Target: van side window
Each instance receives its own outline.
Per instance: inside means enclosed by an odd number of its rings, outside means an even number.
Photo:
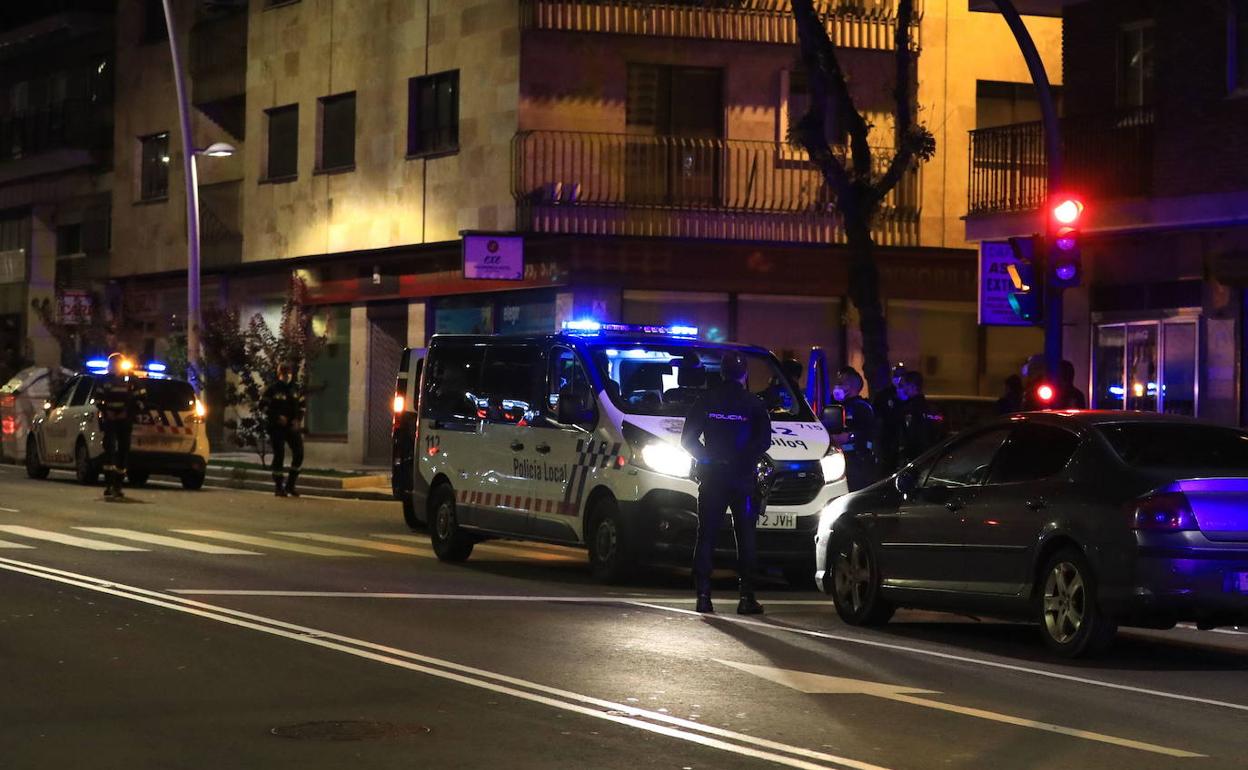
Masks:
[[[484,411],[483,417],[491,422],[526,426],[531,420],[533,406],[538,389],[540,366],[538,348],[531,346],[506,345],[487,348],[482,385],[479,397],[479,412]]]
[[[549,419],[566,424],[593,424],[593,390],[585,370],[571,349],[564,347],[555,347],[550,351],[548,367],[544,412]],[[581,408],[574,408],[578,402]],[[563,408],[561,417],[561,403]]]
[[[425,382],[425,391],[421,399],[421,416],[448,422],[475,422],[478,418],[477,408],[484,348],[472,346],[446,345],[435,347],[431,352],[427,363],[429,370]]]

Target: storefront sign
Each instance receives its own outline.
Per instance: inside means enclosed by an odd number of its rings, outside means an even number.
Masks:
[[[25,282],[26,278],[26,253],[24,249],[13,249],[15,250],[0,251],[0,284]]]
[[[60,318],[62,323],[72,325],[81,325],[89,323],[92,315],[93,299],[88,292],[67,291],[59,297],[60,309]]]
[[[522,236],[477,235],[465,234],[463,237],[464,279],[504,280],[522,280],[524,276],[523,241]]]
[[[1018,264],[1009,242],[999,242],[983,241],[980,247],[978,294],[979,324],[987,326],[1028,326],[1033,325],[1017,316],[1009,302],[1009,296],[1015,289],[1008,271],[1009,265]]]

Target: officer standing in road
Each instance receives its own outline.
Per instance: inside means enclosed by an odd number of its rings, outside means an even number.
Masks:
[[[846,478],[849,491],[854,492],[875,482],[879,476],[878,466],[874,451],[874,440],[876,433],[876,420],[874,410],[869,402],[861,396],[864,381],[860,373],[848,366],[839,370],[837,380],[832,392],[833,400],[843,408],[845,417],[844,431],[834,435],[833,439],[846,455]]]
[[[720,368],[722,383],[705,394],[692,406],[683,428],[681,444],[695,460],[695,477],[699,481],[698,530],[693,569],[697,594],[697,612],[713,613],[710,582],[716,543],[724,515],[731,508],[737,547],[737,566],[740,588],[739,615],[762,614],[764,610],[754,596],[753,578],[756,567],[756,525],[762,502],[757,492],[758,464],[771,447],[771,423],[764,404],[747,388],[748,370],[744,356],[732,350],[723,356]]]
[[[139,389],[127,372],[126,361],[120,353],[112,353],[107,360],[107,372],[100,381],[97,399],[100,426],[103,436],[104,464],[103,468],[106,482],[105,499],[116,502],[124,499],[122,487],[129,455],[133,425],[139,409],[138,398]]]
[[[902,379],[907,370],[903,363],[897,363],[891,371],[891,385],[886,387],[873,397],[873,405],[877,425],[875,445],[875,453],[878,460],[880,472],[885,475],[893,474],[898,467],[900,424],[902,416],[903,404],[898,394]]]
[[[277,370],[277,381],[266,390],[262,398],[273,452],[272,471],[276,497],[290,496],[299,497],[296,486],[303,459],[303,443],[301,435],[301,424],[304,413],[304,397],[294,382],[292,367],[286,363],[280,363]],[[291,462],[289,475],[284,478],[283,468],[287,443],[291,450]]]
[[[923,391],[924,379],[921,373],[916,371],[905,372],[897,392],[902,401],[901,418],[899,424],[899,468],[912,462],[934,445],[943,437],[943,416],[930,409]]]

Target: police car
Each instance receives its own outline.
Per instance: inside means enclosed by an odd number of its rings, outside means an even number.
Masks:
[[[697,484],[690,478],[692,459],[678,444],[686,413],[701,393],[721,382],[718,367],[725,350],[739,350],[749,363],[748,387],[767,405],[774,430],[769,458],[776,468],[769,503],[758,524],[759,563],[782,568],[790,579],[809,581],[812,539],[820,510],[846,491],[843,456],[771,352],[757,347],[700,341],[693,327],[632,326],[580,321],[565,323],[562,334],[527,336],[434,335],[422,363],[406,352],[396,397],[396,437],[403,423],[412,424],[410,460],[396,439],[396,490],[411,524],[428,525],[435,553],[443,561],[465,561],[479,540],[501,537],[586,546],[594,576],[608,583],[624,579],[636,564],[650,562],[689,564],[697,532]],[[716,554],[728,558],[735,550],[730,527],[721,534]],[[409,421],[401,416],[411,408],[415,413]]]
[[[129,376],[139,381],[139,411],[132,434],[130,455],[127,465],[129,483],[143,485],[152,473],[172,475],[180,479],[184,488],[192,490],[202,488],[209,454],[204,405],[196,398],[190,383],[165,376],[165,365],[156,361],[138,369],[128,362]],[[87,371],[71,378],[45,406],[44,413],[34,419],[26,445],[25,461],[28,477],[39,479],[46,478],[51,468],[73,469],[79,482],[93,485],[99,478],[104,457],[102,435],[95,396],[97,385],[107,372],[107,362],[103,360],[87,361]]]

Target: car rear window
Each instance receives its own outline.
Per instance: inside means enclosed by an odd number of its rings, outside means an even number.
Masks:
[[[1098,429],[1123,461],[1132,467],[1204,470],[1212,469],[1248,471],[1248,434],[1234,429],[1203,425],[1144,423],[1101,424]]]
[[[173,411],[188,411],[194,408],[194,402],[195,398],[193,390],[189,384],[181,381],[145,379],[142,384],[145,392],[142,399],[144,406],[150,409]]]

